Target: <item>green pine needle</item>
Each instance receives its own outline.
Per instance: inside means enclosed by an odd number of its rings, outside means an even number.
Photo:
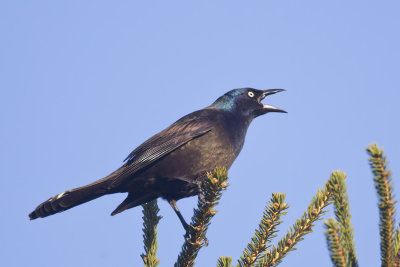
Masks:
[[[341,243],[341,237],[339,236],[339,232],[340,232],[338,223],[335,219],[331,218],[330,219],[324,222],[326,229],[326,233],[325,231],[326,237],[327,239],[328,249],[330,253],[331,260],[335,267],[347,267],[346,262],[346,256]]]
[[[400,267],[400,256],[399,252],[400,248],[400,233],[399,228],[398,226],[394,236],[393,253],[393,254],[395,258],[395,265],[396,267]]]
[[[331,220],[326,223],[327,231],[326,233],[328,241],[328,246],[330,249],[331,258],[334,263],[339,262],[342,264],[341,254],[343,253],[344,261],[345,266],[354,267],[358,266],[357,258],[355,250],[353,231],[351,224],[351,219],[348,195],[345,182],[346,174],[340,171],[336,171],[332,173],[329,185],[333,192],[332,198],[333,200],[336,220],[331,219],[335,222],[333,224]],[[336,237],[330,236],[334,234],[337,235],[340,245],[334,243],[330,244],[330,242],[336,242]],[[339,254],[341,259],[337,260],[333,259]],[[336,248],[342,251],[335,251]],[[342,265],[334,265],[338,267]]]
[[[276,247],[274,246],[270,249],[266,251],[265,255],[256,262],[255,266],[277,266],[282,260],[290,251],[295,250],[295,246],[299,241],[303,240],[304,236],[309,233],[312,232],[312,228],[317,220],[320,220],[322,215],[326,212],[324,209],[327,205],[331,204],[332,190],[329,186],[330,179],[325,185],[325,190],[319,190],[317,194],[313,199],[307,210],[301,218],[295,221],[295,223],[290,229],[278,243]]]
[[[280,217],[285,214],[286,214],[285,210],[289,208],[288,204],[284,203],[286,195],[279,193],[273,193],[270,202],[268,202],[264,212],[260,223],[258,229],[255,230],[255,235],[251,238],[251,242],[247,246],[242,255],[238,261],[238,265],[241,267],[248,267],[253,266],[263,252],[271,246],[269,244],[276,235],[277,229],[276,231],[277,226],[281,223]]]
[[[193,266],[198,253],[201,247],[205,246],[208,242],[205,236],[209,226],[211,218],[218,212],[212,209],[217,205],[222,195],[222,191],[226,189],[228,185],[227,182],[227,172],[225,168],[217,167],[212,173],[208,173],[206,181],[203,182],[201,192],[204,197],[204,202],[199,197],[198,206],[194,211],[189,231],[190,238],[186,238],[185,242],[182,247],[182,250],[178,257],[175,267],[188,266]]]
[[[159,262],[156,255],[158,246],[157,241],[157,229],[158,223],[162,216],[158,216],[159,209],[157,204],[157,200],[154,200],[142,205],[143,211],[143,231],[144,247],[145,253],[141,255],[145,267],[154,267],[158,266]]]
[[[372,171],[374,175],[375,188],[376,188],[378,195],[378,203],[380,218],[380,224],[379,224],[381,240],[381,254],[382,266],[391,266],[394,260],[394,256],[397,256],[399,246],[396,240],[399,240],[393,236],[395,220],[394,216],[395,212],[394,201],[392,192],[391,175],[391,171],[387,169],[387,163],[383,151],[375,144],[371,144],[367,149],[367,151],[370,156],[369,160]]]
[[[217,264],[217,267],[231,267],[232,265],[231,266],[232,258],[230,257],[219,257]]]

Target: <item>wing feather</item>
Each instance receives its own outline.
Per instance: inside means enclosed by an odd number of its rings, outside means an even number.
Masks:
[[[193,116],[195,114],[189,114],[176,122],[166,129],[150,138],[130,153],[124,161],[126,162],[123,167],[123,169],[114,179],[110,187],[114,188],[124,182],[126,178],[139,171],[163,157],[192,140],[209,132],[213,127],[213,123],[205,118]]]

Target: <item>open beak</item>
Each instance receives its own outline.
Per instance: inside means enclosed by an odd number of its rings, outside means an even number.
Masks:
[[[261,102],[266,96],[274,94],[279,92],[286,91],[283,89],[270,89],[266,90],[263,90],[263,94],[260,96],[259,101],[263,106],[263,113],[272,112],[278,112],[287,113],[286,111],[278,108],[274,106],[261,103]]]

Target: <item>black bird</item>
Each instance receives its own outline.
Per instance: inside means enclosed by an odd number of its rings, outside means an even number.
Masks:
[[[201,182],[206,178],[206,173],[211,171],[218,166],[223,166],[229,169],[233,162],[241,151],[249,124],[254,118],[269,112],[286,112],[280,108],[260,103],[267,96],[285,90],[281,89],[258,90],[251,88],[233,89],[220,97],[211,105],[205,108],[186,115],[164,130],[150,138],[130,153],[121,167],[104,178],[87,185],[60,193],[39,205],[29,216],[31,220],[64,211],[107,194],[118,193],[128,193],[127,198],[110,214],[113,215],[161,197],[167,200],[177,214],[185,229],[188,230],[188,225],[183,218],[176,205],[176,200],[200,194]]]

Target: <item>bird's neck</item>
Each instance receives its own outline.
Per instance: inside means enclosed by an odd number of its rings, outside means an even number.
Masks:
[[[228,112],[226,114],[227,120],[227,124],[231,141],[232,142],[235,154],[238,155],[242,149],[247,131],[248,128],[252,120],[253,119],[236,113]]]

